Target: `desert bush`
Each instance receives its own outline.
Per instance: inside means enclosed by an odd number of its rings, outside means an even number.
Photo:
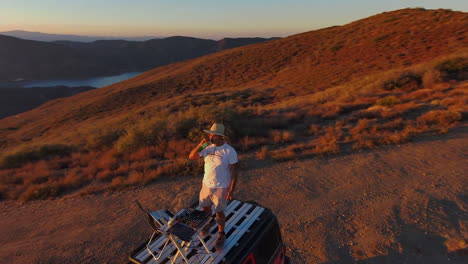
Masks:
[[[448,107],[452,105],[456,104],[456,99],[451,97],[446,97],[448,98],[445,98],[439,101],[439,105],[443,106]]]
[[[380,130],[387,130],[391,131],[400,130],[404,128],[405,124],[403,119],[401,118],[397,118],[381,125],[379,126]]]
[[[376,141],[376,143],[383,144],[398,144],[407,142],[415,135],[419,133],[421,133],[421,131],[409,125],[404,128],[404,129],[397,131],[383,133],[382,132],[380,136]]]
[[[88,138],[86,142],[85,147],[90,150],[99,150],[105,148],[111,147],[121,136],[125,134],[125,130],[121,129],[112,129],[108,130],[99,130],[97,131]]]
[[[433,88],[435,84],[441,80],[441,76],[439,71],[431,70],[425,72],[422,79],[423,85],[423,87],[428,88]]]
[[[256,158],[262,160],[267,159],[270,155],[267,147],[265,146],[263,146],[260,150],[255,153]]]
[[[376,104],[382,106],[392,107],[393,106],[400,103],[400,100],[394,96],[389,96],[382,98],[378,100],[377,100]]]
[[[366,109],[359,111],[353,115],[356,119],[360,118],[365,119],[372,119],[381,118],[384,111],[385,110],[384,107],[378,105],[374,105]]]
[[[147,184],[152,182],[156,180],[162,176],[162,170],[154,169],[156,170],[149,170],[144,172],[145,174],[144,180],[143,184]]]
[[[206,135],[202,130],[208,128],[214,122],[223,123],[227,124],[227,135],[231,137],[235,130],[229,128],[229,125],[236,120],[237,113],[234,106],[227,105],[209,105],[197,107],[192,107],[177,114],[173,114],[169,117],[157,117],[147,120],[140,121],[137,125],[127,128],[125,133],[115,142],[114,147],[121,153],[128,152],[126,153],[134,152],[141,148],[151,146],[156,146],[161,145],[163,149],[166,148],[169,141],[178,140],[182,140],[199,141],[202,137]],[[176,157],[182,153],[181,151],[172,152],[169,156],[164,150],[164,155],[172,158]]]
[[[155,152],[155,148],[153,147],[149,147],[143,147],[134,152],[130,153],[128,157],[128,160],[133,161],[140,160],[151,159],[156,157]]]
[[[205,135],[203,130],[209,128],[213,122],[222,123],[226,125],[226,130],[227,136],[232,137],[239,136],[239,127],[237,123],[241,118],[240,114],[236,111],[236,106],[230,103],[226,103],[224,104],[215,104],[196,107],[190,109],[182,115],[189,116],[193,116],[194,119],[192,124],[186,128],[187,134],[181,134],[180,136],[189,140],[194,141],[198,141]]]
[[[153,160],[142,160],[140,161],[135,161],[131,163],[130,162],[129,169],[131,171],[135,170],[138,171],[144,171],[154,169],[156,169],[158,163]]]
[[[194,147],[194,143],[192,143],[186,140],[182,139],[178,140],[172,140],[168,141],[166,145],[164,150],[163,157],[166,159],[173,159],[180,158],[184,157],[184,158],[188,156],[188,152]]]
[[[455,80],[462,81],[468,79],[468,58],[466,57],[455,57],[457,58],[452,58],[444,61],[437,65],[436,68],[441,74],[442,79],[447,81],[450,80]]]
[[[70,156],[71,162],[69,166],[69,167],[73,168],[74,167],[85,167],[92,162],[93,162],[99,158],[100,152],[92,151],[90,152],[78,152],[72,153],[71,158]]]
[[[369,130],[370,126],[370,122],[366,119],[360,119],[356,125],[357,126],[353,127],[350,131],[350,134],[354,136],[358,136],[364,132]]]
[[[159,174],[160,176],[171,177],[180,176],[195,175],[199,175],[203,173],[203,168],[202,164],[198,161],[191,161],[184,159],[180,159],[182,160],[175,160],[162,165],[158,167]]]
[[[146,176],[145,178],[145,173],[140,171],[131,171],[129,174],[127,181],[128,184],[132,185],[140,183],[146,183],[147,181]]]
[[[116,150],[109,150],[104,153],[100,156],[98,160],[95,161],[95,166],[100,169],[116,170],[114,169],[116,169],[118,165],[118,161],[119,153],[118,154]]]
[[[104,192],[105,190],[109,190],[109,186],[107,184],[95,182],[83,187],[75,193],[74,192],[73,196],[83,197],[83,196],[95,194]]]
[[[117,177],[112,179],[111,184],[110,182],[110,187],[113,189],[119,189],[127,186],[128,185],[125,178],[123,176],[119,176]]]
[[[462,114],[459,112],[444,110],[433,110],[424,114],[417,118],[418,125],[422,128],[426,128],[434,130],[438,130],[443,133],[448,131],[448,128],[452,126],[456,122],[462,119]]]
[[[290,142],[294,140],[294,133],[290,131],[280,130],[275,130],[271,131],[271,137],[274,143],[285,143]]]
[[[80,187],[84,186],[90,182],[90,179],[88,179],[82,170],[83,169],[77,168],[73,168],[68,171],[65,176],[60,182],[60,183],[64,188],[71,189],[76,189]]]
[[[340,150],[338,142],[341,136],[341,131],[338,127],[338,129],[331,127],[327,127],[326,130],[325,134],[321,136],[317,139],[317,143],[315,146],[314,151],[317,153],[327,154],[330,153],[338,153]]]
[[[391,109],[384,109],[380,114],[382,118],[388,119],[400,117],[404,116],[406,114],[411,111],[415,111],[420,107],[422,107],[422,105],[417,104],[411,101],[412,102],[398,104],[393,106]]]
[[[165,141],[169,134],[167,122],[164,118],[155,117],[148,120],[143,120],[135,126],[126,129],[122,136],[115,142],[114,146],[116,150],[120,153],[127,153],[134,152],[138,149],[142,147],[153,146]]]
[[[329,104],[325,105],[320,108],[321,112],[320,114],[322,119],[332,119],[336,118],[340,114],[342,110],[341,105],[337,104]]]
[[[375,146],[374,139],[380,137],[378,136],[376,127],[369,121],[366,119],[363,119],[359,120],[355,127],[354,127],[350,130],[350,134],[352,138],[354,141],[352,148],[355,149],[359,149],[372,148]]]
[[[121,163],[120,161],[119,167],[113,172],[116,174],[122,176],[127,174],[130,168],[130,164],[126,161],[122,161]]]
[[[366,149],[371,149],[376,147],[375,142],[371,139],[363,137],[361,137],[356,140],[352,146],[353,150]]]
[[[112,179],[115,175],[113,171],[109,169],[104,169],[106,170],[101,171],[96,174],[96,179],[98,179],[100,181],[106,182]]]
[[[437,96],[437,93],[434,93],[434,90],[425,88],[426,89],[422,89],[418,90],[405,94],[400,97],[402,101],[418,101],[416,100],[426,101],[431,100],[429,99],[434,97],[432,95],[436,94]]]
[[[383,83],[383,89],[388,91],[393,90],[398,88],[403,90],[404,91],[412,91],[421,88],[422,84],[422,79],[420,75],[412,72],[403,72],[395,81],[394,79],[390,80],[387,81]]]
[[[52,170],[50,169],[49,164],[45,161],[41,161],[39,162],[30,164],[30,166],[26,166],[23,180],[25,185],[38,184],[46,182],[50,178],[52,174]]]
[[[146,139],[146,137],[142,131],[135,129],[133,129],[128,131],[121,137],[115,142],[114,146],[120,153],[134,151],[141,147],[145,145]]]
[[[14,184],[21,184],[23,183],[23,179],[19,177],[16,176],[17,170],[15,169],[10,169],[6,170],[1,170],[0,177],[0,184],[5,184],[9,185]]]
[[[29,186],[18,198],[19,201],[23,202],[32,200],[45,199],[49,198],[50,197],[55,197],[59,195],[61,190],[61,187],[55,184],[47,183],[43,183],[45,184],[33,185]]]
[[[82,170],[83,174],[86,179],[90,180],[94,179],[97,174],[100,170],[100,169],[93,164],[90,164],[89,166],[82,168]]]
[[[321,129],[322,128],[318,125],[314,124],[310,126],[309,131],[308,131],[311,135],[316,136],[318,135]]]
[[[283,149],[277,150],[271,153],[271,157],[276,160],[281,161],[285,161],[294,159],[298,157],[298,156],[293,147],[288,147]]]
[[[239,145],[241,150],[244,151],[248,151],[256,148],[267,143],[267,138],[263,137],[256,137],[246,136],[241,138],[238,140],[237,145]]]
[[[9,168],[16,168],[21,166],[27,163],[37,162],[37,161],[59,156],[68,156],[77,149],[72,146],[56,144],[57,145],[48,145],[38,146],[31,148],[21,150],[14,153],[9,154],[4,157],[1,162],[2,167]]]

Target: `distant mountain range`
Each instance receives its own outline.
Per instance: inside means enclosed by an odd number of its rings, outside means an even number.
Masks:
[[[277,38],[266,39],[262,38],[226,38],[218,41],[188,37],[179,36],[141,41],[111,40],[100,40],[91,42],[63,41],[47,42],[21,39],[8,36],[0,35],[0,81],[11,81],[19,79],[32,80],[55,79],[80,78],[121,74],[125,72],[139,72],[148,70],[156,67],[194,58],[232,48],[272,40]]]
[[[43,41],[51,42],[54,41],[71,41],[86,42],[90,42],[98,40],[115,40],[120,39],[118,40],[137,41],[145,41],[150,39],[161,38],[161,37],[150,36],[134,37],[121,37],[99,36],[84,36],[80,35],[58,34],[53,34],[38,32],[34,32],[19,30],[14,30],[12,31],[6,31],[0,32],[0,35],[12,36],[13,37],[30,40]]]

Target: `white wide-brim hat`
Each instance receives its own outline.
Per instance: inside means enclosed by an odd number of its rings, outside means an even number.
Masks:
[[[210,130],[206,130],[205,128],[204,132],[220,136],[227,137],[224,134],[224,132],[225,128],[223,124],[218,123],[215,123],[211,126]]]

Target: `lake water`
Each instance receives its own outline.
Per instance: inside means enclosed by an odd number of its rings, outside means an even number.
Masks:
[[[86,86],[90,86],[94,87],[99,88],[119,82],[129,79],[138,75],[143,72],[130,72],[114,76],[96,77],[88,79],[64,80],[46,80],[25,82],[25,83],[20,85],[25,88],[36,87],[64,86],[73,87]]]

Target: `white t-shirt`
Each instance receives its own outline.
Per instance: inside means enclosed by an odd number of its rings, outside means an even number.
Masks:
[[[204,169],[205,172],[203,180],[203,184],[210,188],[229,188],[231,179],[230,170],[230,164],[234,164],[238,162],[237,154],[233,147],[225,143],[221,146],[217,146],[213,144],[210,145],[198,154],[203,157],[205,162]]]

